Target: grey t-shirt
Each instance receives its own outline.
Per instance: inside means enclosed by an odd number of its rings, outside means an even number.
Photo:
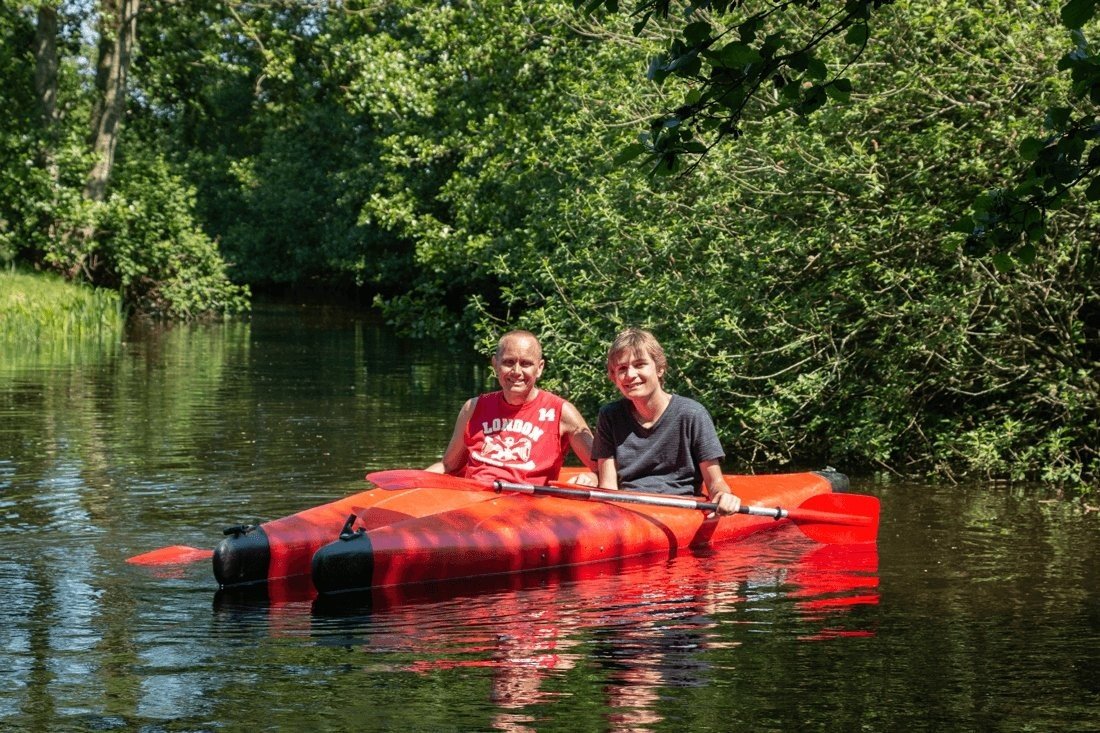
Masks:
[[[703,479],[698,467],[701,462],[724,459],[724,452],[709,414],[703,406],[690,398],[672,394],[670,403],[655,425],[648,429],[641,426],[632,415],[630,401],[625,398],[600,408],[592,458],[615,458],[619,488],[678,495],[699,494]]]

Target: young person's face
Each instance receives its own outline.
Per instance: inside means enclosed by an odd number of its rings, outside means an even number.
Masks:
[[[614,356],[609,363],[609,376],[623,395],[629,399],[647,399],[661,388],[661,379],[664,371],[659,369],[649,353],[626,350]]]
[[[510,403],[518,404],[526,400],[534,388],[544,368],[544,363],[538,343],[529,337],[509,337],[505,341],[499,355],[494,355],[492,362],[496,376],[506,398]]]

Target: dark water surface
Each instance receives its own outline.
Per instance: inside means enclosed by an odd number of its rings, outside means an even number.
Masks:
[[[298,583],[249,592],[218,592],[208,562],[160,568],[128,566],[126,557],[165,545],[214,546],[225,525],[268,520],[360,490],[367,470],[424,465],[438,457],[460,404],[491,377],[479,359],[398,340],[368,319],[324,308],[266,308],[248,322],[134,333],[124,344],[82,348],[0,347],[0,731],[250,731],[255,730],[414,731],[1100,731],[1100,516],[1034,488],[853,480],[853,490],[880,496],[884,513],[877,549],[815,545],[793,528],[701,553],[566,574],[508,578],[429,589],[411,588],[326,604]]]

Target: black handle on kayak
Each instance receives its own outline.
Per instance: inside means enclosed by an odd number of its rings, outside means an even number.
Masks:
[[[339,535],[339,539],[346,541],[353,539],[365,533],[365,529],[361,527],[357,530],[353,531],[353,527],[358,518],[356,514],[352,513],[348,517]]]

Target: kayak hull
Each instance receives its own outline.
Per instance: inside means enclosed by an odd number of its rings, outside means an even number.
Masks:
[[[736,540],[788,521],[744,515],[710,519],[701,511],[475,490],[444,488],[411,488],[398,490],[372,489],[255,526],[229,528],[213,554],[213,572],[222,589],[310,576],[319,593],[329,594],[404,584],[454,580],[594,563],[645,555],[672,557],[683,549]],[[792,507],[815,495],[847,490],[847,477],[834,471],[725,478],[745,504]]]
[[[788,521],[744,514],[711,519],[706,512],[672,508],[510,493],[490,494],[490,499],[443,511],[371,526],[367,510],[363,526],[349,525],[339,538],[315,550],[310,568],[314,586],[323,595],[396,585],[445,581],[597,563],[638,556],[671,557],[688,548],[735,541]],[[746,504],[794,507],[814,496],[847,487],[847,479],[840,474],[826,472],[761,476],[727,476],[727,482]],[[389,492],[406,502],[429,504],[434,489],[411,489]]]

